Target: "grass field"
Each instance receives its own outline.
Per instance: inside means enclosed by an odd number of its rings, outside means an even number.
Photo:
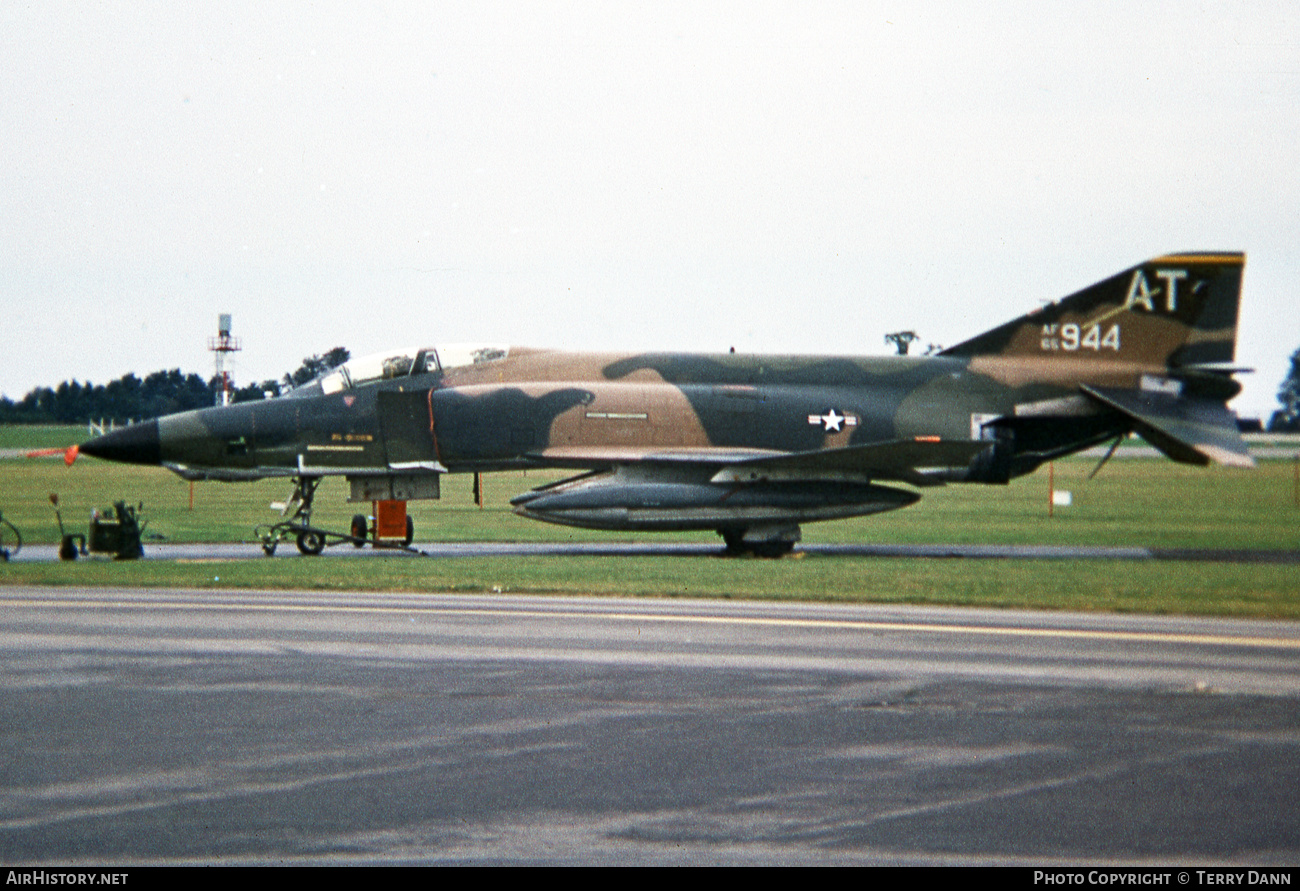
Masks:
[[[550,592],[894,602],[1300,618],[1300,573],[1295,566],[1240,563],[1026,560],[883,559],[801,555],[780,561],[668,557],[561,557],[418,559],[396,554],[379,560],[265,559],[198,564],[159,560],[119,563],[91,559],[68,564],[9,564],[0,570],[0,582],[94,586],[115,584],[362,589]],[[1048,515],[1047,469],[1003,486],[957,485],[927,491],[918,506],[872,518],[805,525],[808,542],[1077,544],[1275,550],[1300,550],[1300,511],[1295,502],[1293,461],[1265,460],[1253,471],[1193,468],[1158,459],[1115,459],[1093,480],[1086,479],[1096,461],[1082,458],[1056,462],[1055,487],[1072,491],[1073,504]],[[84,532],[90,511],[121,499],[144,504],[147,532],[167,541],[253,541],[252,527],[279,517],[268,504],[286,499],[291,487],[286,481],[237,484],[206,482],[191,485],[162,469],[127,467],[83,457],[70,469],[57,459],[0,458],[0,512],[22,530],[26,542],[55,542],[58,532],[48,495],[57,491],[69,530]],[[643,541],[645,536],[580,530],[531,522],[509,513],[509,497],[557,476],[532,472],[486,476],[486,509],[473,505],[469,477],[445,478],[440,502],[411,502],[417,541]],[[86,438],[83,428],[0,428],[0,449],[55,447]],[[329,478],[317,493],[315,522],[343,530],[360,506],[346,503],[346,483]],[[720,541],[710,533],[680,533],[663,538],[702,542]]]

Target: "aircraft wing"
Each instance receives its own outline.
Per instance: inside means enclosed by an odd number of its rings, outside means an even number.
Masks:
[[[548,449],[536,454],[537,458],[551,464],[584,467],[636,464],[689,464],[720,468],[710,481],[716,483],[746,483],[764,481],[824,481],[874,479],[898,480],[920,486],[941,485],[943,481],[926,474],[927,470],[967,466],[973,457],[992,445],[984,441],[944,441],[928,440],[897,440],[857,446],[801,452],[791,452],[738,448],[700,448],[690,449],[618,447],[612,448],[573,447]]]
[[[763,458],[786,456],[788,452],[750,448],[689,448],[622,446],[575,446],[571,447],[552,447],[528,455],[551,466],[589,468],[645,463],[670,464],[720,465]]]
[[[1175,461],[1206,466],[1212,461],[1229,466],[1253,467],[1254,463],[1237,428],[1235,414],[1222,403],[1215,400],[1183,397],[1176,393],[1082,385],[1080,389],[1089,396],[1135,421],[1135,429],[1155,447]]]
[[[991,442],[974,440],[923,440],[896,440],[857,446],[793,453],[733,463],[719,471],[713,478],[714,482],[829,480],[861,478],[898,480],[919,486],[943,485],[943,481],[925,472],[967,466],[976,455],[991,447]]]

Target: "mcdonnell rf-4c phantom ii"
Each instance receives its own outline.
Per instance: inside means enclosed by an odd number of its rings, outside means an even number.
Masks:
[[[1138,433],[1172,460],[1194,464],[1253,465],[1226,402],[1238,393],[1234,351],[1244,254],[1218,251],[1159,256],[930,357],[878,357],[573,353],[490,344],[401,349],[354,360],[279,398],[174,414],[123,428],[73,448],[102,459],[165,466],[188,480],[292,479],[289,518],[261,533],[267,553],[288,536],[307,554],[318,553],[332,534],[311,525],[312,497],[323,476],[345,476],[355,502],[438,498],[443,474],[571,467],[577,475],[523,493],[511,501],[517,514],[537,520],[605,530],[715,530],[730,551],[779,556],[800,540],[800,524],[894,510],[917,502],[922,488],[950,483],[1004,484],[1050,460]],[[368,532],[364,523],[342,539],[360,544]]]

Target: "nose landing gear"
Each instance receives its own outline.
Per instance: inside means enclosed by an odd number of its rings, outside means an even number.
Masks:
[[[310,521],[315,492],[321,481],[321,477],[302,476],[293,478],[294,491],[288,502],[283,505],[281,512],[286,519],[274,524],[256,526],[254,532],[261,541],[264,554],[272,556],[280,542],[291,536],[296,536],[296,544],[302,554],[312,556],[320,554],[325,545],[325,531],[311,528]]]
[[[320,555],[326,546],[349,543],[360,549],[368,543],[375,547],[402,549],[410,550],[414,529],[411,517],[405,514],[405,502],[392,502],[401,507],[401,515],[404,519],[405,536],[385,541],[381,536],[393,534],[383,531],[384,511],[379,511],[380,516],[372,529],[366,515],[358,514],[352,518],[349,533],[341,533],[314,527],[311,522],[312,506],[316,490],[323,478],[316,476],[294,477],[294,493],[281,510],[284,519],[276,523],[256,526],[254,532],[261,541],[264,554],[273,556],[280,542],[293,537],[300,553],[307,556]]]

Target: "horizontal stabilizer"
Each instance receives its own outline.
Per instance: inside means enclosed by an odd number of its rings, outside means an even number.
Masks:
[[[920,486],[940,485],[944,480],[924,471],[967,467],[974,457],[992,446],[991,442],[974,440],[896,440],[875,444],[795,453],[732,464],[719,471],[713,478],[713,482],[751,482],[765,480],[823,480],[861,478],[898,480]]]
[[[1237,428],[1235,414],[1223,404],[1214,400],[1183,397],[1173,393],[1081,385],[1081,389],[1093,398],[1133,420],[1138,433],[1171,459],[1184,463],[1205,465],[1213,461],[1227,466],[1253,467],[1254,463]]]

